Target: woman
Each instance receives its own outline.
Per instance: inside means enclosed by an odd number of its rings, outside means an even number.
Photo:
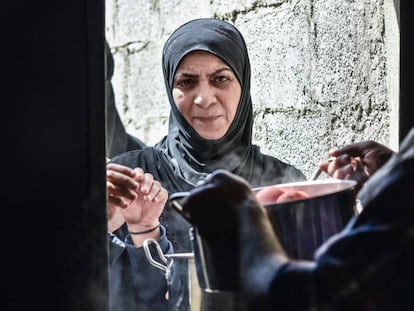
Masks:
[[[252,144],[253,112],[250,90],[250,64],[245,42],[240,32],[232,25],[224,21],[210,18],[203,18],[190,21],[177,29],[166,42],[163,51],[163,71],[166,89],[171,107],[168,135],[153,147],[148,147],[138,151],[128,152],[113,158],[111,162],[125,165],[132,168],[139,167],[153,175],[170,193],[190,190],[216,169],[223,168],[244,178],[254,187],[276,183],[304,180],[305,176],[294,167],[275,158],[261,153],[259,147]],[[176,251],[190,251],[188,233],[189,225],[177,214],[166,206],[160,221],[166,226],[168,235]]]
[[[244,178],[253,186],[260,186],[306,179],[304,175],[294,167],[275,158],[261,153],[259,147],[252,144],[253,112],[250,90],[250,64],[245,42],[240,32],[232,25],[224,21],[208,18],[203,18],[190,21],[177,29],[166,42],[163,51],[163,73],[168,98],[171,106],[168,135],[153,147],[146,147],[141,150],[124,153],[113,158],[111,162],[134,168],[138,167],[151,174],[170,193],[192,190],[216,169],[225,169]],[[189,233],[190,224],[167,205],[159,221],[166,227],[168,239],[172,242],[175,252],[192,252]],[[124,225],[114,233],[122,238],[128,233]]]

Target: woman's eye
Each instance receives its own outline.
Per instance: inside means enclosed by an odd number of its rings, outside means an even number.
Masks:
[[[230,79],[230,78],[226,76],[218,76],[214,78],[214,82],[217,83],[223,83],[231,80]]]
[[[176,82],[176,86],[181,87],[189,87],[195,82],[191,79],[183,79],[185,80],[181,80]]]

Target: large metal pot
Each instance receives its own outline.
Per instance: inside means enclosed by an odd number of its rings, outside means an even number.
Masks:
[[[265,205],[272,223],[274,230],[281,241],[282,245],[289,256],[295,259],[313,259],[315,250],[327,239],[341,230],[353,215],[357,214],[356,194],[355,189],[357,182],[352,180],[343,180],[329,179],[327,180],[320,180],[281,184],[272,186],[288,190],[297,190],[306,192],[309,196],[309,198],[283,203],[275,203]],[[253,189],[258,192],[261,189]]]
[[[284,203],[277,203],[265,205],[275,232],[280,239],[283,247],[290,257],[296,259],[312,259],[315,251],[320,245],[330,237],[341,230],[353,215],[357,213],[355,186],[357,181],[347,180],[328,179],[271,185],[286,190],[298,190],[306,192],[309,196],[308,198]],[[194,228],[192,235],[193,247],[198,279],[201,288],[209,292],[220,291],[230,292],[239,290],[238,277],[234,275],[232,267],[228,264],[221,264],[227,258],[215,258],[207,244]],[[190,215],[181,207],[180,200],[187,196],[189,192],[173,193],[170,197],[171,206],[191,223]],[[260,191],[263,187],[251,189],[255,192]],[[228,268],[222,269],[223,266]]]

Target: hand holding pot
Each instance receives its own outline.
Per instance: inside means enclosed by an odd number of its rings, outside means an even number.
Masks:
[[[193,189],[187,197],[183,200],[182,205],[184,210],[189,213],[192,225],[196,226],[201,236],[214,246],[226,248],[235,248],[230,251],[236,251],[236,244],[246,232],[252,231],[251,226],[260,224],[261,229],[266,233],[272,232],[271,226],[267,226],[269,222],[266,211],[257,200],[248,183],[243,179],[224,170],[215,170],[203,184]]]
[[[224,170],[217,170],[211,174],[204,184],[197,187],[182,201],[182,208],[189,214],[191,222],[208,245],[214,269],[223,280],[230,280],[223,288],[236,291],[246,287],[250,291],[249,283],[260,275],[260,284],[266,284],[266,272],[261,273],[254,267],[261,267],[266,260],[272,260],[280,254],[281,258],[286,258],[278,240],[274,233],[266,211],[262,205],[257,201],[248,183],[243,179]],[[259,290],[256,283],[253,290]]]

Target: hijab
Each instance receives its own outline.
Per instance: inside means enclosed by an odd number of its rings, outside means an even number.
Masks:
[[[224,168],[254,183],[269,182],[274,181],[276,176],[287,175],[293,175],[286,178],[305,178],[294,169],[289,172],[274,174],[273,167],[293,168],[278,160],[261,155],[258,147],[252,145],[253,111],[250,90],[251,71],[249,58],[244,38],[237,28],[228,22],[211,18],[202,18],[193,20],[179,27],[169,38],[164,47],[162,57],[164,80],[170,105],[169,130],[168,136],[157,146],[175,166],[175,171],[186,180],[194,185],[215,169]],[[172,94],[174,75],[182,59],[192,51],[203,51],[211,53],[220,58],[233,70],[242,88],[241,96],[235,117],[226,133],[222,138],[214,140],[207,140],[201,137],[188,123],[179,111],[174,101]],[[263,178],[270,172],[272,175],[267,182]]]

